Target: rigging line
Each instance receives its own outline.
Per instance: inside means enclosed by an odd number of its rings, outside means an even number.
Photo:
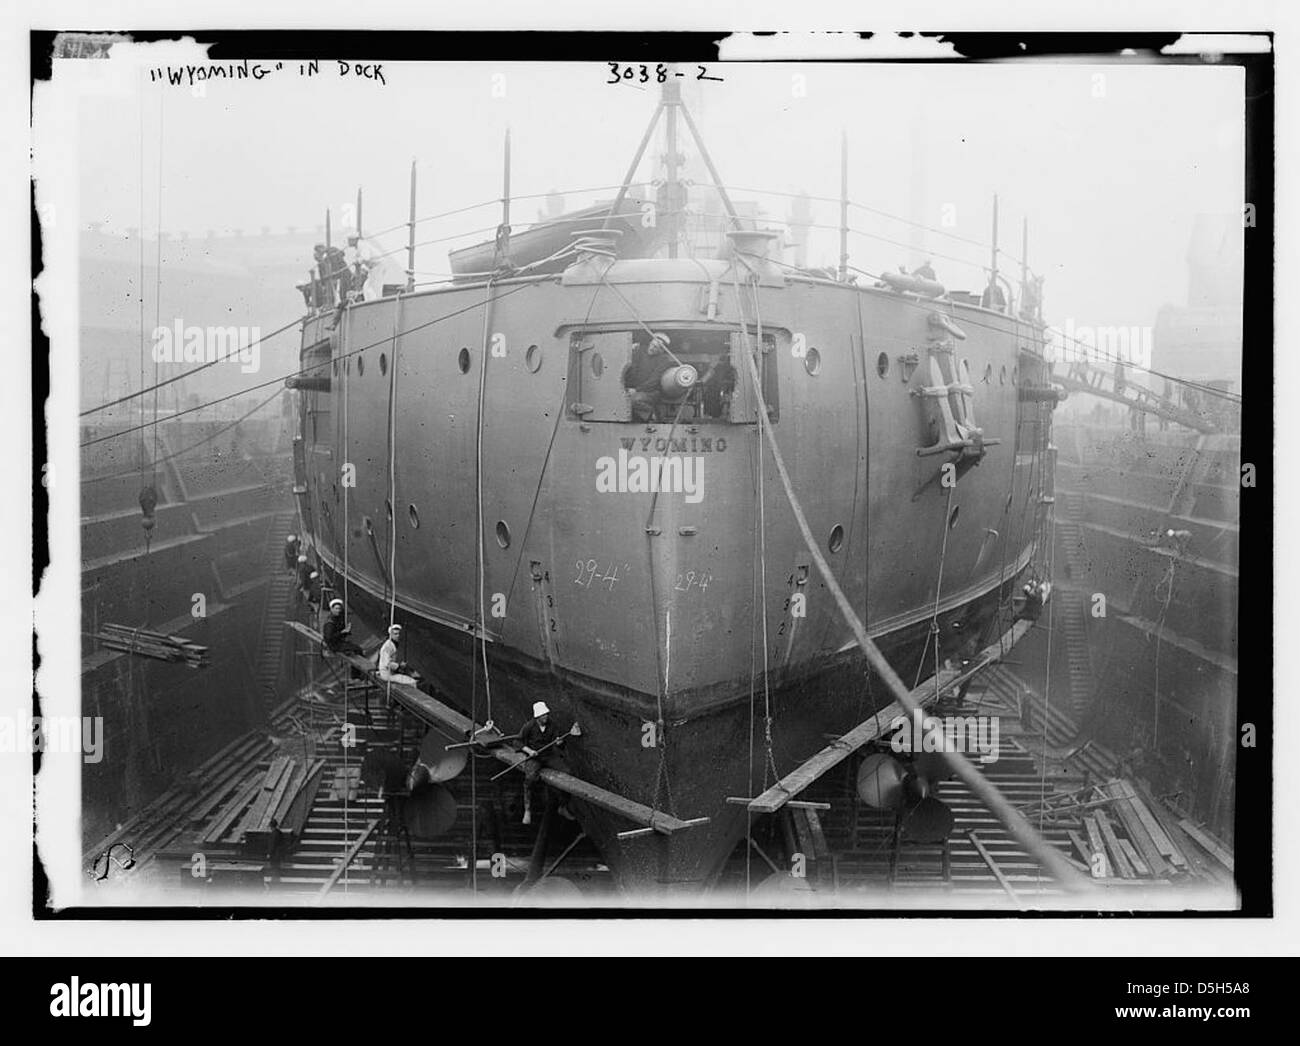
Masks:
[[[332,365],[333,360],[326,360],[318,363],[300,367],[294,371],[177,412],[173,418],[186,415],[273,385],[281,385],[287,378],[304,376],[310,373]],[[477,302],[420,324],[401,332],[402,336],[409,335],[483,306],[483,302]],[[129,435],[149,426],[145,425],[126,428],[107,435],[83,442],[78,446],[83,447]],[[370,348],[382,345],[392,339],[385,337],[351,350],[344,356],[339,356],[340,360],[357,355]],[[519,285],[498,296],[497,301],[534,286],[536,282],[530,281]]]
[[[163,464],[189,453],[198,448],[211,442],[231,429],[237,426],[275,400],[280,394],[280,390],[276,390],[273,394],[243,415],[207,436],[179,450],[157,459],[156,464]],[[79,482],[83,485],[128,477],[136,474],[135,470],[127,470],[119,473],[81,478]]]
[[[931,634],[934,639],[934,669],[935,696],[937,700],[939,693],[940,647],[940,631],[938,622],[941,594],[946,562],[946,551],[952,511],[952,500],[955,486],[949,486],[944,515],[940,562],[937,576],[934,606],[931,624]]]
[[[155,330],[161,326],[162,231],[163,169],[163,160],[164,94],[159,94],[158,185],[156,240]],[[158,372],[159,362],[155,356],[154,363],[153,415],[153,483],[156,487],[157,476],[158,436]]]
[[[756,652],[758,618],[753,613],[753,608],[758,605],[759,532],[756,527],[751,555],[751,656],[750,660],[749,713],[747,796],[754,796],[754,767]],[[753,845],[752,833],[754,813],[746,806],[746,897],[750,893],[752,853],[751,849]],[[757,446],[758,453],[756,457],[754,443],[747,440],[751,469],[762,469],[761,452],[761,443]],[[755,485],[755,499],[759,501],[759,488],[756,476]],[[755,518],[759,517],[756,504]]]
[[[767,578],[766,571],[764,471],[765,465],[762,449],[762,441],[766,425],[766,403],[760,380],[757,384],[756,399],[757,434],[760,442],[757,478],[759,505],[759,537],[760,599],[763,645],[763,676],[765,729],[764,734],[766,759],[763,780],[765,790],[768,783],[769,768],[777,781],[781,777],[774,764],[771,721],[769,645],[770,641],[767,611]],[[748,333],[748,322],[744,309],[737,272],[732,268],[732,279],[740,322],[742,352],[751,366],[757,369]],[[755,293],[756,323],[761,322],[757,312],[757,297]]]
[[[416,225],[482,208],[499,206],[502,200],[498,197],[452,210],[418,218],[414,221]],[[617,190],[620,186],[614,185],[558,190],[554,191],[559,195],[577,195],[592,192]],[[377,237],[408,228],[410,224],[407,220],[393,226],[367,233],[367,237]],[[549,197],[553,192],[509,196],[511,202]],[[557,219],[545,219],[540,224],[551,222]]]
[[[478,634],[475,641],[479,644],[483,670],[488,725],[492,723],[492,697],[488,665],[486,628],[484,614],[485,559],[484,529],[483,460],[484,412],[486,393],[486,374],[490,352],[489,337],[493,305],[494,278],[489,278],[487,285],[487,298],[484,309],[475,441],[476,461],[476,570],[477,574],[476,597],[476,623]]]
[[[556,410],[556,417],[536,485],[515,566],[505,604],[509,607],[527,546],[527,541],[539,499],[547,468],[562,419],[565,413],[565,402],[568,395],[567,380],[562,383],[559,403]],[[583,328],[588,323],[603,284],[596,284],[583,319]]]
[[[1077,338],[1067,338],[1059,330],[1043,325],[1044,332],[1050,329],[1059,336],[1063,345],[1069,344],[1086,351],[1101,362],[1120,364],[1127,368],[1167,380],[1181,386],[1194,389],[1235,404],[1242,403],[1242,396],[1183,378],[1102,352]],[[811,270],[792,265],[773,258],[767,258],[770,262],[795,274],[809,278],[816,278]],[[961,323],[1005,335],[1004,329],[978,320],[970,316],[961,316]],[[928,311],[933,301],[920,302],[914,301],[902,295],[897,295],[897,300],[907,307]],[[881,279],[879,275],[855,266],[849,266],[850,270],[874,280]],[[761,256],[743,251],[739,253],[757,257]],[[1055,345],[1054,341],[1045,340],[1045,345]]]
[[[139,331],[139,374],[141,388],[145,383],[145,309],[144,296],[145,260],[144,230],[145,218],[145,192],[144,96],[143,79],[141,76],[139,115],[139,213],[140,217],[138,233],[139,272],[138,277]],[[145,454],[145,438],[142,427],[139,442],[139,463],[141,488],[144,486]]]
[[[667,339],[651,329],[643,320],[633,305],[614,284],[608,282],[606,274],[602,272],[601,277],[602,283],[610,288],[628,308],[634,319],[652,339],[660,343],[664,351],[673,361],[677,366],[683,366],[682,361],[669,349]]]
[[[1050,714],[1050,700],[1053,628],[1053,613],[1056,600],[1049,597],[1046,644],[1043,728],[1043,751],[1046,755],[1048,744],[1047,727]],[[1055,515],[1054,505],[1049,507],[1053,532],[1049,547],[1051,551],[1052,561],[1049,567],[1049,572],[1054,570],[1055,537]],[[1046,786],[1047,760],[1044,756],[1040,769],[1040,795],[1044,793]],[[1044,806],[1040,806],[1038,819],[1040,833],[1042,830],[1046,811]],[[1038,877],[1041,878],[1041,866],[1038,870]]]
[[[194,368],[150,386],[144,386],[143,371],[144,338],[143,333],[143,296],[141,296],[141,388],[126,395],[81,411],[78,416],[84,417],[146,395],[159,389],[192,376],[229,358],[219,357]],[[258,345],[303,323],[301,316],[247,346]],[[143,241],[141,241],[141,271],[143,274]]]
[[[802,538],[843,618],[853,631],[856,642],[872,666],[887,684],[892,695],[910,716],[922,711],[903,682],[867,633],[817,544],[797,496],[771,427],[764,425],[764,432],[790,508],[794,516]],[[1090,889],[1090,885],[1061,854],[1037,833],[1025,818],[990,781],[959,752],[945,750],[941,754],[947,765],[1035,858],[1045,865],[1063,888],[1072,892],[1082,892]],[[763,386],[752,357],[746,357],[752,387],[761,403]]]
[[[761,584],[763,593],[764,645],[765,742],[767,762],[772,772],[774,780],[779,780],[780,776],[775,764],[770,693],[770,676],[768,662],[767,582],[766,535],[766,511],[763,468],[759,469],[759,507]],[[758,281],[759,275],[751,270],[750,287],[754,303],[756,334],[755,351],[761,356],[763,349],[763,333]],[[768,423],[767,404],[761,394],[757,406],[759,421],[758,435],[761,442],[763,427]],[[766,370],[766,360],[762,364]]]

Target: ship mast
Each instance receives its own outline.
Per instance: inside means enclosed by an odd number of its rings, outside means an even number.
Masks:
[[[677,149],[677,117],[680,113],[706,167],[725,209],[729,221],[737,229],[741,228],[740,220],[689,110],[682,101],[680,86],[673,78],[663,84],[661,96],[627,171],[614,202],[602,225],[602,229],[608,229],[610,221],[619,211],[661,116],[666,116],[666,136],[665,161],[667,177],[661,190],[657,206],[660,216],[668,217],[667,234],[670,257],[677,257],[680,224],[685,204],[685,188],[677,175],[682,159]]]

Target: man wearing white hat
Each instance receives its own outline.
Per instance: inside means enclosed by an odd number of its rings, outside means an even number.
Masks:
[[[414,686],[418,684],[418,680],[407,664],[401,662],[398,656],[398,646],[402,637],[402,625],[394,624],[389,627],[388,637],[380,649],[377,660],[379,678],[384,681]]]
[[[345,620],[343,599],[335,598],[330,601],[330,616],[326,621],[322,630],[323,640],[327,649],[335,653],[358,654],[363,652],[361,647],[350,639],[351,627]]]
[[[541,700],[532,705],[533,718],[526,723],[519,733],[520,751],[528,757],[523,766],[525,779],[523,824],[531,824],[531,794],[543,768],[567,771],[568,767],[562,751],[563,744],[569,736],[577,736],[579,732],[576,723],[569,731],[561,732],[553,724],[548,706]]]

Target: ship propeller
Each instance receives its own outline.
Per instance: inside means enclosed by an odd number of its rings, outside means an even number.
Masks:
[[[463,747],[447,749],[450,742],[435,730],[431,729],[426,732],[420,747],[417,766],[422,766],[426,773],[420,777],[431,783],[441,783],[454,779],[464,770],[469,758],[469,750]]]
[[[428,840],[443,837],[453,826],[457,817],[457,803],[451,791],[440,784],[429,784],[416,788],[402,806],[403,822],[413,840]]]
[[[867,756],[860,765],[857,781],[857,793],[864,803],[873,809],[897,812],[903,837],[909,841],[920,843],[938,843],[947,838],[954,824],[954,817],[949,807],[938,798],[940,782],[950,774],[942,758],[932,753],[920,753],[907,765],[887,753],[879,752]]]

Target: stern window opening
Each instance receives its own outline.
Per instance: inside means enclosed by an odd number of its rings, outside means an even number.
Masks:
[[[608,421],[654,423],[744,422],[756,420],[752,389],[740,366],[744,340],[737,331],[665,329],[657,332],[667,338],[667,350],[648,331],[580,332],[570,337],[569,412],[585,421]],[[776,420],[777,391],[774,335],[764,334],[760,373],[770,419]]]

